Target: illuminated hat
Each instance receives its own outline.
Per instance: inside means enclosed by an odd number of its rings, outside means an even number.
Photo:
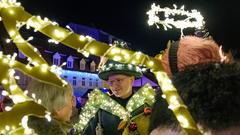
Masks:
[[[102,66],[98,75],[99,77],[100,78],[104,80],[108,80],[108,78],[110,75],[117,74],[121,74],[134,76],[136,78],[140,78],[142,75],[141,69],[138,67],[134,65],[130,64],[126,64],[117,62],[110,60],[106,63],[106,64]]]
[[[103,79],[104,80],[108,80],[108,78],[110,75],[117,74],[121,74],[133,76],[136,78],[140,78],[142,75],[141,69],[138,67],[132,64],[126,64],[118,62],[112,60],[108,60],[103,66],[102,65],[99,71],[99,75],[98,73],[99,78]],[[115,41],[114,44],[114,46],[121,48],[126,48],[130,49],[129,48],[126,43],[122,42]]]

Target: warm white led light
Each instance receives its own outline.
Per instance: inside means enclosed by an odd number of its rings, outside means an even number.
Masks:
[[[172,26],[181,30],[181,36],[183,36],[183,29],[188,28],[195,28],[199,29],[203,28],[204,24],[205,24],[204,19],[204,18],[201,14],[201,13],[194,9],[190,11],[185,11],[183,6],[179,9],[177,9],[177,7],[174,3],[174,9],[171,9],[167,7],[161,8],[160,5],[156,6],[154,2],[151,7],[151,11],[150,9],[147,13],[149,17],[148,24],[151,25],[156,24],[157,28],[159,28],[158,24],[162,25],[166,31],[169,27],[169,29],[172,29]],[[187,17],[181,20],[176,20],[173,18],[169,18],[173,16],[185,16]],[[156,15],[159,13],[160,13],[163,12],[165,16],[164,15],[165,19],[163,20],[162,20]]]

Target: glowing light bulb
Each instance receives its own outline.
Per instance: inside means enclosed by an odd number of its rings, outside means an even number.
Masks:
[[[116,48],[114,48],[111,50],[111,54],[113,54],[120,53],[120,49]]]
[[[41,71],[43,72],[47,72],[48,66],[47,64],[42,64]]]
[[[9,10],[9,12],[12,16],[14,13],[14,11],[13,10]]]
[[[137,52],[136,57],[136,59],[140,59],[141,53],[142,52]]]
[[[28,90],[25,90],[24,93],[24,95],[27,95],[28,94]]]
[[[125,54],[124,57],[125,59],[129,59],[130,55],[129,54]]]
[[[189,127],[189,123],[187,119],[187,118],[182,115],[177,115],[177,118],[183,128],[185,128]]]
[[[153,66],[154,64],[154,62],[153,61],[149,61],[148,64],[149,66]]]
[[[84,51],[82,53],[85,57],[89,57],[90,54],[88,53],[90,52]]]
[[[65,33],[56,29],[55,28],[54,33],[56,36],[56,37],[60,38],[64,38],[65,37]]]
[[[96,50],[92,48],[88,51],[92,54],[95,54]]]
[[[1,134],[5,134],[5,130],[1,130],[0,134],[1,132]]]
[[[43,103],[42,102],[41,99],[38,99],[37,102],[39,104]]]
[[[32,93],[32,98],[35,99],[36,99],[36,94]]]
[[[45,117],[50,123],[51,119],[51,113],[49,112],[47,112],[45,116]]]
[[[39,50],[36,48],[34,48],[34,52],[37,52]]]
[[[10,90],[13,91],[17,88],[17,85],[10,85]]]
[[[123,58],[120,56],[114,56],[113,59],[115,61],[119,61]]]
[[[21,120],[21,124],[24,129],[24,134],[28,134],[27,135],[32,133],[32,130],[29,128],[27,122],[28,124],[28,116],[24,116]]]
[[[3,64],[4,62],[5,64],[9,62],[10,61],[6,58],[4,58],[3,60]]]
[[[35,61],[32,62],[32,63],[35,67],[39,66],[39,63]]]
[[[31,36],[26,40],[29,41],[33,40],[33,36]]]
[[[28,64],[27,63],[26,67],[29,71],[30,70],[33,68]]]
[[[10,126],[6,125],[5,128],[8,132],[10,130]]]
[[[6,85],[8,82],[8,80],[7,79],[3,79],[2,81],[3,82],[1,83]]]
[[[8,32],[10,33],[9,34],[11,37],[15,35],[17,33],[13,30],[12,30]]]
[[[15,76],[14,78],[17,80],[21,79],[20,78],[20,76]]]
[[[133,60],[131,63],[135,65],[136,63],[137,62]]]
[[[5,110],[8,111],[12,110],[12,107],[7,106],[6,105]]]
[[[2,93],[3,96],[8,96],[9,94],[7,91],[3,90]]]
[[[11,60],[9,64],[11,66],[13,66],[15,63],[15,61]]]
[[[87,39],[82,35],[80,35],[79,40],[81,41],[85,41]]]
[[[11,41],[11,39],[6,39],[6,43],[10,43]]]

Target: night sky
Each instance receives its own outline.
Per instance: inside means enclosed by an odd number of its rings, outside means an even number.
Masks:
[[[25,8],[25,10],[34,15],[39,15],[43,17],[47,17],[52,20],[60,23],[63,28],[66,24],[71,22],[97,28],[131,43],[131,48],[146,53],[151,56],[154,56],[166,47],[167,40],[175,40],[179,39],[180,31],[175,29],[173,30],[165,31],[162,29],[158,29],[154,26],[148,26],[147,22],[148,18],[146,12],[151,9],[151,4],[154,2],[162,7],[174,7],[171,5],[175,4],[179,6],[185,5],[185,10],[194,9],[199,10],[205,18],[206,26],[205,26],[216,41],[221,44],[226,48],[236,48],[239,44],[237,40],[240,34],[237,34],[239,31],[240,17],[240,9],[236,3],[230,1],[222,2],[218,0],[210,0],[206,1],[202,0],[163,0],[159,1],[145,0],[125,0],[117,1],[113,0],[109,1],[97,0],[96,1],[88,0],[84,1],[80,0],[67,0],[62,1],[56,0],[19,0]]]

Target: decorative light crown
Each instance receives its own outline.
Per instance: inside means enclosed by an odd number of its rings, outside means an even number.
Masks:
[[[159,24],[163,26],[165,30],[174,28],[172,26],[181,30],[181,38],[183,35],[183,29],[188,28],[193,28],[202,29],[205,23],[204,20],[203,15],[202,17],[201,13],[194,9],[189,12],[184,10],[184,6],[183,6],[179,9],[177,9],[177,7],[175,4],[173,5],[174,9],[171,9],[167,7],[161,8],[160,5],[156,6],[154,2],[151,7],[151,11],[150,9],[147,13],[149,17],[148,23],[150,26],[154,24],[159,28]],[[186,18],[182,20],[175,20],[174,18],[170,18],[173,16],[186,16]],[[164,14],[165,19],[162,20],[156,15],[161,12],[165,13]]]

